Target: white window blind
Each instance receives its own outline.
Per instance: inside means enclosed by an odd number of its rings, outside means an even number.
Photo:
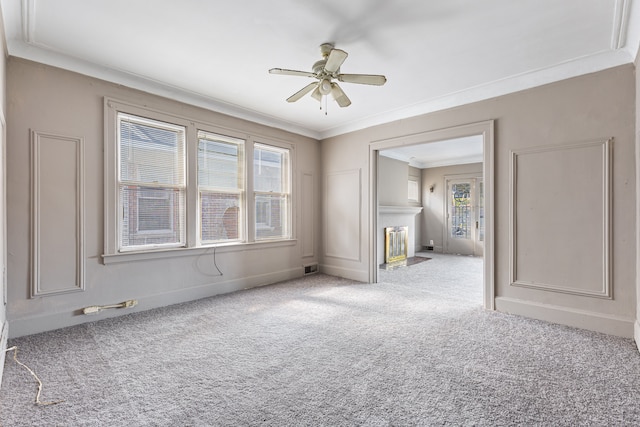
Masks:
[[[118,182],[119,214],[118,222],[119,251],[153,247],[176,246],[185,246],[185,198],[186,194],[185,171],[185,127],[170,124],[118,112],[117,118],[118,134]]]
[[[290,238],[290,161],[289,150],[264,144],[254,144],[254,167],[253,171],[254,181],[255,225],[255,240],[286,238]]]
[[[244,174],[243,170],[244,156],[244,140],[198,131],[198,175],[200,240],[204,243],[227,241],[242,241],[244,232],[243,226],[244,210]]]

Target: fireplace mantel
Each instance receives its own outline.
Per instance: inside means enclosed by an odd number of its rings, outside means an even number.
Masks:
[[[378,205],[378,230],[377,234],[378,248],[378,264],[384,263],[384,243],[385,235],[384,228],[391,226],[408,226],[408,233],[409,237],[408,246],[408,257],[413,257],[415,253],[416,232],[419,232],[419,228],[416,228],[417,215],[424,209],[418,206],[402,206]]]
[[[416,215],[422,211],[423,207],[403,206],[384,206],[380,205],[378,209],[379,214],[395,214]]]

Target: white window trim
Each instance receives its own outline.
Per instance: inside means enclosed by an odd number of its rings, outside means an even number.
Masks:
[[[294,213],[296,208],[295,185],[296,167],[295,150],[293,144],[256,135],[249,135],[245,132],[221,127],[217,125],[184,117],[123,101],[104,97],[104,252],[102,257],[105,264],[182,256],[196,256],[214,247],[220,248],[222,252],[288,246],[296,244],[296,221]],[[136,249],[119,252],[117,215],[118,209],[117,120],[117,112],[135,115],[186,127],[186,150],[187,162],[186,166],[187,186],[185,201],[185,234],[186,246],[169,248],[148,248]],[[197,183],[197,130],[245,140],[245,156],[244,173],[245,184],[243,234],[245,241],[203,243],[199,241],[198,208],[199,193]],[[257,143],[289,150],[289,208],[288,216],[289,238],[255,240],[255,228],[253,180],[253,146]]]
[[[117,206],[117,216],[115,225],[117,234],[117,251],[123,252],[160,249],[186,246],[186,233],[184,229],[186,222],[184,218],[180,218],[180,237],[178,242],[123,246],[122,241],[122,233],[118,226],[122,226],[121,220],[123,219],[124,209],[119,196],[119,192],[122,185],[133,185],[139,188],[147,187],[150,188],[155,187],[154,183],[146,181],[122,180],[121,173],[120,153],[121,137],[119,130],[122,121],[126,121],[131,120],[121,118],[120,114],[131,117],[132,121],[143,123],[147,121],[150,126],[158,127],[167,130],[182,133],[184,139],[182,149],[183,155],[186,155],[186,149],[187,141],[186,134],[187,128],[182,124],[175,123],[175,120],[163,116],[160,120],[156,118],[150,118],[148,114],[141,115],[122,111],[115,111],[115,129],[116,134],[115,145],[115,173],[117,198],[116,202]],[[168,189],[173,188],[185,192],[185,199],[186,195],[187,184],[185,175],[184,183],[172,184],[158,184],[158,188]],[[151,231],[146,232],[135,232],[139,235],[158,235],[163,233]],[[171,234],[174,229],[168,229],[166,234]],[[186,176],[186,163],[183,172]],[[172,217],[172,225],[175,224]],[[138,223],[135,224],[137,229]]]
[[[285,145],[272,142],[260,141],[252,144],[252,148],[256,145],[264,147],[268,149],[270,148],[285,151],[287,151],[288,172],[287,176],[283,177],[283,184],[285,187],[285,192],[269,192],[257,191],[252,188],[250,205],[250,209],[254,215],[252,220],[248,225],[254,229],[251,230],[254,241],[259,242],[265,242],[277,240],[284,240],[292,238],[294,229],[293,218],[293,181],[294,172],[293,168],[294,162],[293,158],[294,154],[293,146]],[[271,237],[257,238],[257,230],[258,224],[255,217],[256,203],[255,198],[259,195],[274,195],[285,196],[287,201],[287,208],[285,212],[287,219],[288,228],[287,233],[289,235],[283,238],[279,237]],[[254,160],[252,151],[251,156],[251,173],[253,173],[253,164]],[[251,181],[253,186],[253,175]]]
[[[408,179],[408,183],[411,182],[415,182],[417,187],[417,199],[412,199],[408,196],[408,203],[414,205],[419,206],[421,203],[421,182],[419,177],[415,176],[409,176]]]
[[[237,243],[247,243],[246,222],[247,215],[246,212],[246,199],[247,177],[246,169],[248,168],[247,162],[246,151],[248,143],[247,139],[233,137],[199,126],[196,130],[196,136],[201,132],[213,139],[240,145],[239,160],[242,164],[240,173],[243,183],[241,190],[231,190],[221,187],[198,185],[197,190],[197,246],[213,246],[222,244]],[[205,241],[202,240],[202,226],[200,214],[201,206],[201,196],[202,192],[212,192],[239,195],[240,221],[238,232],[240,238],[231,240]],[[196,139],[196,150],[199,142],[199,136]]]

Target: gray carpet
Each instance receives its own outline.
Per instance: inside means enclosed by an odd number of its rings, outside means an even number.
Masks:
[[[495,425],[602,426],[640,424],[640,358],[633,341],[502,314],[481,310],[481,259],[435,255],[431,261],[388,272],[380,271],[381,284],[363,284],[319,274],[279,284],[12,340],[9,345],[18,345],[20,359],[36,371],[44,383],[43,400],[65,399],[59,406],[34,407],[36,385],[31,376],[8,357],[0,397],[0,425],[5,426],[308,426]]]

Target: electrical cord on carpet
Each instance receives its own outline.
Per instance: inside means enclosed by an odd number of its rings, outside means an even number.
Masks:
[[[200,266],[200,259],[205,256],[206,256],[212,253],[208,250],[196,259],[195,264],[196,269],[203,274],[208,276],[217,277],[223,276],[223,273],[217,264],[216,255],[216,251],[217,247],[213,245],[213,266],[217,271],[217,273],[208,273],[203,270]]]
[[[38,384],[38,390],[35,399],[35,404],[40,406],[44,406],[55,405],[64,402],[64,400],[53,401],[45,402],[40,401],[40,395],[42,391],[43,386],[42,382],[32,369],[31,369],[25,364],[21,362],[17,359],[17,353],[18,349],[17,346],[13,346],[13,347],[6,349],[5,352],[14,351],[13,360],[18,364],[24,368],[34,377]]]

